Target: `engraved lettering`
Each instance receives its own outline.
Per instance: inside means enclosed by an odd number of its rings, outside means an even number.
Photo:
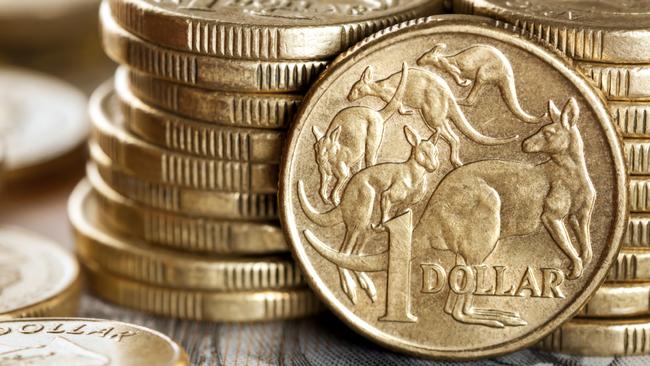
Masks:
[[[109,328],[99,329],[98,330],[90,331],[85,334],[90,335],[98,334],[102,337],[106,337],[111,334],[111,332],[115,329],[112,327]]]
[[[138,334],[137,332],[127,331],[123,331],[116,334],[114,334],[109,338],[114,339],[118,342],[121,342],[123,338],[126,338],[134,336]]]
[[[487,265],[478,265],[474,267],[476,274],[476,286],[475,295],[493,295],[495,292],[495,285],[488,281],[487,275],[488,269],[489,269]],[[488,282],[487,284],[484,282]]]
[[[447,275],[445,269],[441,266],[437,264],[421,264],[422,272],[422,292],[434,294],[440,292],[446,285],[447,279]]]
[[[543,280],[542,292],[541,296],[547,298],[560,298],[564,300],[565,296],[561,290],[560,287],[564,281],[565,277],[563,272],[557,269],[553,268],[542,268]]]
[[[0,336],[6,335],[11,333],[12,329],[8,327],[4,327],[0,326]]]
[[[86,324],[82,324],[74,329],[66,332],[68,334],[78,335],[85,334],[84,330],[83,330],[86,326]]]
[[[506,283],[505,279],[507,268],[503,266],[494,266],[495,274],[495,282],[496,286],[495,293],[497,295],[514,295],[515,289],[513,285],[510,285],[510,287],[506,287],[505,283]]]
[[[457,294],[466,294],[474,291],[474,281],[475,279],[474,272],[471,267],[464,265],[459,265],[452,268],[449,275],[449,284],[452,291]]]
[[[515,293],[516,296],[523,297],[525,296],[525,292],[529,291],[531,297],[541,297],[541,291],[537,280],[531,267],[529,266],[526,270],[524,276],[523,276]]]
[[[53,328],[46,331],[46,333],[57,334],[64,333],[65,331],[65,329],[60,329],[64,327],[64,324],[60,323]]]
[[[29,324],[24,324],[19,330],[20,333],[27,334],[34,334],[40,332],[44,329],[44,325],[31,323]]]

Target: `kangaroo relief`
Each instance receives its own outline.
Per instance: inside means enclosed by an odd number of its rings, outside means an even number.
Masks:
[[[408,67],[404,62],[398,86],[384,108],[378,111],[364,106],[354,106],[345,108],[336,114],[324,134],[317,126],[313,127],[312,131],[316,140],[314,147],[315,155],[321,178],[320,191],[320,196],[326,203],[339,204],[342,191],[350,178],[356,166],[368,167],[375,164],[383,136],[385,123],[395,114],[400,107],[407,83],[408,75]],[[372,80],[372,67],[367,67],[361,79]],[[335,179],[335,185],[333,190],[329,190],[333,179]]]
[[[463,134],[477,143],[485,145],[496,145],[505,144],[516,140],[519,136],[514,136],[503,138],[497,138],[485,136],[476,130],[467,119],[457,103],[456,99],[447,83],[437,74],[419,68],[409,68],[409,75],[401,102],[403,106],[402,113],[408,108],[412,111],[418,111],[426,124],[432,131],[437,131],[440,135],[450,146],[450,159],[455,168],[463,165],[460,155],[460,139],[451,127],[450,122],[454,124]],[[401,79],[401,73],[397,73],[378,81],[373,80],[372,75],[365,75],[354,84],[348,96],[348,101],[355,101],[365,97],[377,97],[387,103],[393,99]]]
[[[429,66],[450,74],[457,84],[464,87],[473,86],[466,98],[457,103],[464,105],[475,105],[482,91],[491,84],[498,88],[507,106],[516,117],[527,123],[538,123],[540,118],[529,114],[521,106],[517,95],[514,72],[509,61],[503,53],[494,47],[486,45],[475,45],[451,55],[442,53],[448,48],[443,42],[435,45],[432,49],[420,57],[416,63],[420,66]]]

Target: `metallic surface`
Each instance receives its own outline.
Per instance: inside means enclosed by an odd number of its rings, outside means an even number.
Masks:
[[[650,315],[650,283],[625,283],[607,284],[607,283],[599,288],[582,310],[578,314],[579,317],[595,318],[626,318]]]

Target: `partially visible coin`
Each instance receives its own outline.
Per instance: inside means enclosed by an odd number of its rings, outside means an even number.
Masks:
[[[632,213],[629,217],[626,232],[622,241],[622,246],[629,248],[650,248],[650,215],[646,214]]]
[[[105,84],[94,93],[90,103],[90,112],[93,122],[92,134],[94,139],[111,160],[123,170],[144,180],[194,189],[207,190],[214,190],[222,192],[242,192],[272,193],[277,191],[277,183],[278,165],[271,163],[260,163],[237,160],[219,160],[173,152],[141,141],[124,129],[124,119],[118,102],[114,95],[110,84]]]
[[[104,50],[115,61],[146,73],[175,82],[209,89],[240,92],[294,92],[306,90],[326,65],[326,61],[283,61],[237,60],[204,56],[166,49],[141,40],[127,32],[114,22],[107,4],[103,4],[101,11]]]
[[[650,21],[650,0],[600,0],[596,1],[562,0],[454,0],[454,12],[488,16],[510,24],[520,33],[546,42],[572,58],[579,60],[615,63],[646,63],[650,56],[650,31],[647,26]]]
[[[5,118],[0,119],[0,134],[3,138],[5,147],[5,178],[12,179],[32,176],[50,172],[55,162],[75,158],[69,154],[75,153],[78,147],[82,146],[88,134],[88,120],[86,112],[87,99],[82,92],[62,81],[40,73],[14,68],[0,68],[0,109],[4,110]]]
[[[650,251],[646,248],[622,248],[616,260],[611,267],[607,280],[609,282],[629,282],[650,281]]]
[[[578,314],[578,316],[592,318],[615,318],[645,316],[650,316],[650,283],[626,283],[608,284],[606,283],[598,289],[589,301]]]
[[[91,166],[87,170],[87,176],[96,194],[92,194],[90,185],[85,182],[80,183],[73,194],[83,196],[92,195],[102,213],[102,221],[111,229],[125,235],[169,248],[198,253],[255,255],[286,252],[288,248],[282,232],[277,222],[262,223],[222,220],[191,216],[145,207],[123,196],[115,191],[104,182],[96,168]]]
[[[608,104],[615,123],[619,128],[623,137],[640,138],[650,138],[650,103],[646,102],[614,101],[609,101]]]
[[[650,140],[642,139],[628,139],[630,138],[624,140],[624,147],[628,169],[628,174],[633,175],[650,175]]]
[[[0,297],[0,319],[8,318],[44,316],[74,316],[77,310],[80,290],[79,269],[75,258],[69,254],[58,244],[40,236],[24,230],[10,227],[1,227],[0,232]]]
[[[630,212],[635,213],[650,213],[650,176],[631,176],[629,180],[630,208]]]
[[[218,160],[278,163],[280,159],[285,133],[282,131],[223,126],[186,119],[149,106],[133,95],[123,79],[117,79],[115,87],[124,117],[124,127],[142,139],[156,145],[175,151]]]
[[[201,291],[169,288],[150,285],[115,276],[100,270],[94,265],[90,263],[83,263],[88,267],[86,272],[90,289],[97,295],[106,300],[122,306],[159,315],[185,319],[208,321],[266,321],[297,318],[315,314],[323,310],[321,304],[307,287],[285,290],[230,292]]]
[[[537,347],[542,350],[591,357],[605,357],[624,356],[645,355],[650,354],[650,318],[644,317],[635,319],[606,319],[602,320],[588,319],[574,319],[567,322],[543,340]]]
[[[358,0],[345,1],[315,0],[297,2],[273,1],[233,1],[227,2],[184,0],[178,1],[160,0],[110,0],[110,5],[117,21],[130,31],[149,41],[168,47],[191,52],[221,57],[255,59],[326,59],[332,58],[363,38],[381,29],[405,20],[442,12],[443,0],[420,0],[380,1]]]
[[[608,100],[637,101],[646,101],[650,100],[650,65],[642,65],[608,64],[589,62],[577,62],[576,65],[587,77],[594,81],[599,89],[604,92]],[[650,20],[650,12],[647,19]],[[648,4],[650,7],[650,0]]]
[[[254,94],[214,91],[187,86],[160,79],[120,67],[116,73],[116,83],[128,80],[129,89],[140,99],[154,106],[184,117],[196,119],[211,123],[240,127],[263,128],[275,129],[288,127],[292,120],[303,97],[296,94]]]
[[[102,365],[139,366],[143,365],[160,366],[189,366],[187,354],[173,341],[159,332],[140,326],[109,320],[74,318],[34,318],[0,322],[0,365],[80,365],[97,366]]]
[[[248,257],[209,257],[158,248],[141,241],[118,235],[107,230],[101,222],[102,213],[101,208],[91,195],[82,195],[78,191],[70,197],[68,212],[70,219],[75,230],[77,251],[82,261],[95,263],[102,269],[120,276],[154,285],[192,290],[234,291],[286,289],[305,285],[302,275],[290,257],[284,256],[266,257],[262,256]]]

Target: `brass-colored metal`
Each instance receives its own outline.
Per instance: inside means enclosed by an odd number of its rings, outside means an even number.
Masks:
[[[107,365],[132,366],[150,365],[161,366],[189,366],[189,360],[184,350],[168,337],[156,331],[140,326],[109,320],[77,318],[31,318],[0,322],[0,336],[2,340],[2,351],[0,355],[0,364],[6,365],[27,364],[50,365]]]
[[[540,39],[574,59],[579,60],[612,63],[647,63],[650,58],[650,31],[647,26],[650,19],[650,12],[646,3],[642,1],[631,2],[627,1],[607,0],[595,2],[587,1],[540,0],[453,0],[453,12],[493,17],[510,25],[500,24],[530,38]]]
[[[122,111],[124,127],[138,137],[151,143],[176,152],[190,154],[217,160],[279,163],[283,142],[285,138],[285,132],[266,129],[257,129],[230,127],[204,123],[182,118],[147,105],[132,94],[124,80],[116,80],[116,90]]]
[[[631,213],[650,213],[650,176],[631,176],[629,179],[630,210]]]
[[[607,283],[600,287],[577,316],[591,318],[614,318],[629,317],[646,316],[650,315],[650,283],[627,283],[607,284]]]
[[[208,321],[240,322],[249,321],[267,321],[296,318],[312,315],[322,311],[322,305],[308,288],[301,288],[286,290],[234,292],[216,292],[176,289],[164,287],[158,287],[114,276],[99,270],[90,263],[83,263],[89,268],[86,272],[91,292],[106,300],[122,306],[159,315],[185,319]]]
[[[70,154],[83,144],[88,134],[88,119],[86,113],[87,99],[81,91],[63,81],[47,75],[21,69],[2,67],[0,72],[0,131],[3,141],[4,165],[3,179],[17,180],[51,172],[51,163],[59,163],[63,160],[74,160]]]
[[[292,94],[260,94],[213,91],[205,89],[196,88],[171,82],[131,70],[121,68],[116,71],[116,83],[125,80],[133,94],[147,103],[177,115],[220,125],[249,128],[286,129],[292,121],[302,99],[302,95]]]
[[[151,208],[169,211],[183,215],[190,215],[227,220],[241,220],[261,222],[278,219],[277,195],[273,193],[266,194],[227,192],[218,192],[206,190],[197,190],[150,182],[128,174],[124,172],[104,154],[101,148],[92,142],[89,146],[91,158],[95,165],[88,165],[87,170],[97,169],[104,182],[120,194],[127,198]]]
[[[625,235],[622,240],[622,246],[628,248],[650,248],[650,215],[646,214],[633,213],[629,215],[628,223]]]
[[[284,61],[238,60],[197,55],[163,48],[144,41],[132,35],[115,23],[107,3],[103,3],[100,13],[102,24],[103,44],[106,52],[114,61],[148,74],[182,84],[214,90],[259,93],[296,92],[305,91],[327,64],[325,61]]]
[[[609,282],[633,282],[646,281],[650,282],[650,250],[647,248],[628,248],[624,247],[620,252],[617,259],[613,263],[606,281]]]
[[[650,138],[650,103],[646,102],[613,101],[609,101],[608,104],[615,123],[619,128],[623,137],[628,138]]]
[[[650,318],[644,317],[635,319],[605,319],[601,320],[591,319],[574,319],[564,324],[543,340],[536,348],[553,352],[559,352],[576,355],[594,357],[604,357],[646,355],[650,353],[647,341],[650,337]]]
[[[252,59],[325,59],[332,58],[365,37],[379,30],[402,21],[442,12],[443,0],[413,0],[368,2],[359,0],[342,2],[315,0],[300,2],[281,2],[245,1],[223,2],[205,1],[111,0],[109,4],[116,19],[126,29],[151,42],[180,50],[220,57]]]
[[[2,255],[0,259],[0,319],[17,318],[40,316],[72,316],[76,315],[81,287],[79,275],[79,268],[75,259],[56,243],[48,239],[24,230],[10,227],[1,227],[0,232],[0,251]]]
[[[440,16],[403,24],[372,36],[333,62],[310,91],[291,129],[280,178],[281,219],[295,257],[311,286],[330,309],[356,331],[389,348],[423,356],[470,360],[511,352],[536,343],[578,311],[602,283],[618,253],[627,218],[627,185],[622,147],[608,111],[597,90],[553,51],[495,26],[492,19],[464,16]]]
[[[650,65],[642,65],[608,64],[589,62],[576,62],[576,66],[589,78],[595,82],[597,87],[604,93],[608,100],[637,101],[646,101],[650,100]],[[650,12],[647,17],[650,21]],[[650,33],[647,34],[650,38]]]
[[[124,129],[123,118],[117,101],[108,83],[96,91],[90,101],[90,111],[93,122],[92,137],[112,161],[125,171],[144,180],[193,189],[226,192],[238,192],[273,193],[277,191],[278,169],[277,164],[221,160],[202,158],[166,150],[139,140]]]
[[[196,253],[257,255],[288,252],[288,248],[279,224],[275,222],[263,223],[223,220],[189,216],[142,206],[116,192],[103,181],[96,167],[90,165],[87,171],[87,177],[90,183],[84,182],[79,185],[75,194],[84,195],[91,194],[91,185],[94,190],[94,199],[102,212],[101,221],[110,229],[134,238],[173,249]]]
[[[633,175],[650,175],[650,140],[640,139],[625,139],[623,142],[628,168],[628,174]]]

